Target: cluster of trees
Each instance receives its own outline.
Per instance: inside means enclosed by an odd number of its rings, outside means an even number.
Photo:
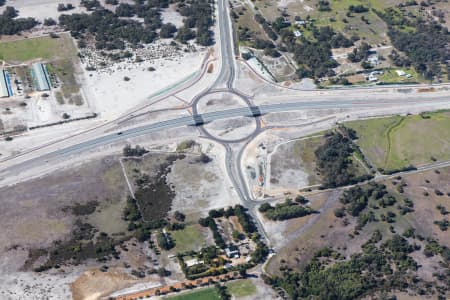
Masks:
[[[134,156],[139,157],[149,152],[149,151],[145,149],[145,148],[138,145],[137,144],[134,148],[130,146],[132,145],[127,144],[124,148],[123,151],[123,156],[127,157]]]
[[[59,5],[58,3],[57,10],[59,12],[71,10],[75,8],[71,3],[68,3],[67,5],[63,3],[60,3]]]
[[[123,212],[123,219],[128,222],[128,231],[132,232],[135,237],[141,242],[145,241],[149,239],[151,235],[151,231],[156,229],[160,229],[169,224],[166,220],[162,219],[156,221],[148,222],[143,222],[142,215],[138,206],[136,199],[128,197],[126,205]]]
[[[374,176],[370,175],[355,176],[351,169],[352,162],[351,157],[354,151],[355,146],[351,138],[347,136],[343,136],[341,133],[333,132],[328,135],[324,144],[316,149],[315,153],[318,168],[322,174],[323,180],[322,188],[333,188],[371,179]]]
[[[84,14],[61,15],[59,18],[60,25],[71,32],[73,37],[84,39],[87,34],[93,35],[96,41],[95,45],[97,49],[104,49],[108,50],[121,49],[125,49],[125,42],[135,45],[142,43],[151,43],[157,36],[155,30],[161,27],[161,23],[160,16],[158,10],[148,8],[144,19],[146,23],[144,27],[139,21],[122,19],[110,11],[105,9],[100,9],[95,11],[91,14]]]
[[[97,0],[81,0],[80,5],[84,7],[89,11],[91,11],[95,9],[100,9],[101,7],[101,5],[99,1]]]
[[[332,57],[331,49],[335,48],[348,47],[352,46],[354,44],[352,40],[345,37],[343,34],[334,32],[334,31],[330,26],[316,27],[312,26],[312,31],[314,39],[308,39],[303,36],[298,40],[291,31],[285,30],[281,31],[282,40],[285,45],[287,51],[294,53],[294,58],[301,67],[297,73],[301,78],[306,77],[314,77],[335,76],[333,69],[339,65]]]
[[[397,26],[403,26],[414,27],[414,22],[407,18],[403,13],[403,12],[397,9],[392,7],[389,7],[381,11],[374,9],[371,10],[376,14],[388,24],[388,26],[392,27]]]
[[[226,244],[223,238],[218,229],[217,225],[213,217],[208,217],[206,218],[202,218],[199,220],[199,224],[205,227],[209,227],[213,234],[213,236],[215,243],[219,248],[224,249],[226,248]]]
[[[178,10],[185,18],[183,27],[177,30],[176,26],[170,23],[166,24],[162,24],[161,13],[161,9],[168,7],[169,1],[165,0],[137,1],[133,4],[110,1],[109,4],[118,5],[114,13],[102,7],[100,3],[96,0],[84,0],[80,3],[89,10],[94,11],[90,14],[80,13],[68,15],[61,15],[58,22],[75,37],[80,39],[81,46],[85,44],[84,40],[87,34],[94,35],[96,43],[96,48],[109,50],[120,49],[124,49],[127,43],[135,46],[141,43],[147,44],[153,42],[158,36],[157,29],[161,38],[172,38],[176,33],[176,38],[182,42],[186,42],[192,39],[196,38],[198,43],[205,46],[212,44],[212,32],[210,28],[213,23],[212,15],[213,13],[213,5],[211,0],[200,0],[190,1],[178,0]],[[140,21],[129,19],[124,19],[124,17],[130,18],[135,16],[144,19],[143,25]],[[67,10],[67,6],[64,7],[63,10]]]
[[[406,198],[401,201],[388,192],[385,185],[372,182],[370,182],[366,185],[353,187],[345,191],[339,200],[344,206],[334,210],[335,217],[343,218],[347,214],[353,217],[358,217],[357,222],[356,230],[361,230],[368,222],[377,222],[379,221],[375,216],[373,209],[392,207],[397,203],[396,207],[400,214],[403,215],[414,211],[414,205],[412,201]],[[389,223],[395,223],[396,212],[388,211],[385,213],[380,213],[380,220]],[[366,210],[369,205],[370,209]]]
[[[352,52],[347,55],[348,60],[354,63],[357,62],[365,61],[368,57],[369,55],[369,51],[371,48],[372,47],[368,44],[364,42],[357,48],[354,48]]]
[[[114,249],[120,242],[112,238],[102,231],[96,236],[95,234],[98,230],[91,225],[77,220],[73,230],[69,239],[62,241],[56,241],[53,245],[46,249],[37,249],[32,251],[37,251],[38,255],[30,253],[30,257],[33,261],[28,265],[32,265],[35,258],[42,256],[46,256],[47,260],[41,265],[33,269],[36,272],[41,272],[53,268],[58,268],[62,265],[68,263],[72,263],[76,265],[88,259],[95,259],[99,262],[105,262],[113,258],[120,259],[119,253]]]
[[[236,205],[233,207],[229,207],[226,209],[222,208],[217,210],[214,209],[209,211],[209,217],[205,218],[201,218],[199,221],[200,224],[207,224],[209,218],[214,218],[236,216],[244,230],[249,235],[257,231],[256,227],[251,217],[247,212],[246,208],[241,205]],[[202,225],[206,227],[208,225]]]
[[[218,291],[219,297],[222,300],[227,300],[231,299],[231,295],[229,294],[227,289],[226,286],[222,285],[218,283],[216,283],[215,286],[216,290]]]
[[[439,226],[440,230],[443,231],[447,231],[448,227],[450,227],[450,221],[446,219],[441,219],[443,220],[435,221],[434,220],[434,224],[438,226]]]
[[[16,18],[18,14],[17,15],[17,10],[13,7],[7,6],[4,11],[0,16],[0,35],[13,35],[31,29],[39,24],[34,18]]]
[[[319,1],[316,6],[317,6],[319,11],[324,12],[331,11],[332,9],[331,10],[331,5],[329,1],[325,0],[319,0]]]
[[[406,239],[399,235],[395,235],[390,239],[378,246],[382,237],[379,232],[373,235],[371,239],[362,246],[362,252],[353,255],[347,260],[343,260],[341,256],[335,255],[333,251],[320,251],[307,265],[301,272],[285,271],[281,277],[265,278],[266,282],[276,287],[281,287],[294,299],[316,297],[320,299],[357,299],[382,293],[389,293],[395,291],[405,291],[410,290],[429,295],[436,291],[432,289],[433,284],[425,282],[416,275],[418,265],[409,254],[421,248],[415,244],[411,245]]]
[[[213,233],[214,240],[217,246],[223,249],[226,248],[226,244],[218,230],[217,225],[214,220],[216,218],[225,217],[236,216],[243,229],[245,233],[249,235],[257,231],[256,227],[252,219],[248,214],[243,206],[237,205],[233,207],[229,207],[226,209],[222,208],[217,210],[214,209],[209,211],[208,217],[199,219],[199,224],[205,227],[209,227]]]
[[[173,240],[169,235],[168,233],[163,233],[165,232],[159,231],[156,237],[157,241],[159,247],[164,250],[168,250],[172,249],[175,245],[174,241]]]
[[[280,203],[273,206],[268,203],[264,203],[259,207],[259,211],[263,213],[268,219],[278,221],[301,217],[315,213],[315,211],[309,207],[306,207],[298,204],[287,198],[284,203]]]
[[[437,23],[426,24],[422,22],[418,22],[415,27],[415,31],[408,31],[392,28],[389,29],[388,34],[395,48],[405,53],[408,57],[414,69],[427,79],[431,80],[436,76],[440,75],[442,63],[446,63],[450,58],[450,51],[449,47],[450,41],[450,35],[447,28]]]
[[[255,39],[253,43],[253,47],[257,49],[264,49],[264,53],[265,55],[273,57],[278,57],[282,55],[276,50],[276,46],[270,41],[257,38],[258,39]]]
[[[363,5],[350,5],[348,9],[350,11],[348,12],[355,13],[364,13],[369,11],[369,9]]]
[[[196,38],[197,43],[203,46],[210,46],[213,42],[213,34],[210,29],[213,24],[214,0],[194,0],[192,1],[180,1],[177,6],[180,14],[185,17],[183,27],[179,29],[176,38],[182,42],[185,43],[190,40]],[[195,31],[191,30],[195,27]]]
[[[255,17],[255,21],[257,21],[262,26],[264,31],[265,31],[269,38],[275,41],[278,39],[278,35],[275,32],[270,25],[270,23],[260,14],[255,14],[254,19]]]

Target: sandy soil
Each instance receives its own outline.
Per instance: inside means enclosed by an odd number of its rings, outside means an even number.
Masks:
[[[235,117],[237,118],[232,118],[217,120],[206,124],[204,127],[211,135],[219,139],[226,140],[233,140],[237,139],[244,138],[251,135],[255,131],[256,127],[256,122],[254,118],[250,117]]]
[[[57,20],[60,15],[64,13],[74,13],[87,12],[85,8],[80,6],[80,0],[35,0],[31,1],[27,0],[8,0],[7,5],[15,7],[19,12],[19,17],[33,17],[39,21],[43,22],[45,18],[52,18]],[[76,8],[67,12],[58,12],[57,7],[60,2],[66,4],[71,3]],[[1,13],[5,8],[0,8]]]
[[[82,272],[78,269],[74,269],[69,272],[49,275],[47,274],[40,274],[20,272],[2,273],[0,276],[0,298],[6,300],[15,300],[19,299],[24,300],[49,300],[72,299],[69,284]]]
[[[171,173],[168,174],[167,178],[170,183],[174,185],[176,195],[173,201],[172,210],[178,210],[189,214],[196,213],[206,214],[211,208],[219,208],[233,205],[238,203],[238,197],[235,193],[225,171],[224,153],[219,145],[211,143],[202,143],[202,148],[205,153],[213,159],[208,164],[193,163],[197,157],[193,156],[188,156],[185,160],[180,160],[174,163]]]
[[[198,103],[198,109],[199,113],[204,113],[223,110],[225,109],[229,109],[245,107],[247,106],[244,100],[236,95],[229,93],[218,92],[218,93],[209,94],[201,99]]]
[[[163,59],[132,64],[125,62],[116,64],[107,72],[88,71],[83,81],[86,87],[88,98],[95,111],[99,112],[103,119],[112,119],[129,110],[133,107],[143,103],[152,95],[166,87],[193,76],[195,71],[197,71],[204,57],[204,52],[188,53],[177,59]],[[156,70],[152,72],[147,69],[153,66]],[[129,78],[129,82],[124,80],[125,76]]]
[[[163,10],[161,14],[161,16],[164,24],[165,23],[171,23],[175,25],[178,28],[183,26],[183,18],[176,10],[176,6],[174,5],[170,5],[169,8]]]
[[[71,284],[72,298],[75,300],[95,300],[107,295],[116,290],[124,288],[138,282],[135,278],[120,270],[116,269],[112,269],[107,272],[103,272],[96,270],[90,270],[85,272],[80,276]]]

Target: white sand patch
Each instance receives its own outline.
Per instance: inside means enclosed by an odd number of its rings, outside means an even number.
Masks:
[[[6,5],[15,7],[19,12],[19,17],[32,17],[42,22],[46,18],[54,18],[56,21],[61,14],[71,14],[75,13],[86,12],[86,10],[84,7],[80,7],[80,0],[19,0],[9,0]],[[57,7],[59,3],[67,4],[71,3],[75,8],[69,11],[63,12],[58,12]],[[2,12],[6,6],[0,9],[0,12]]]
[[[72,299],[70,288],[70,283],[74,281],[79,274],[80,270],[71,270],[70,272],[56,275],[38,274],[37,273],[25,272],[4,273],[0,275],[0,299],[7,300],[15,300],[19,299],[26,300],[35,300],[48,299],[46,300]]]
[[[119,116],[134,107],[143,103],[156,93],[193,75],[198,71],[204,56],[204,52],[197,52],[184,54],[182,58],[175,60],[160,59],[138,63],[131,63],[123,62],[115,64],[110,68],[111,72],[88,72],[89,75],[85,77],[85,84],[89,99],[95,111],[99,113],[102,118],[110,119]],[[151,72],[147,69],[153,66],[156,70]],[[129,82],[124,80],[125,76],[129,78]]]
[[[170,23],[174,24],[177,28],[179,28],[183,26],[183,18],[175,9],[175,5],[171,5],[169,8],[162,10],[161,15],[164,24],[165,23]]]
[[[47,122],[50,120],[51,120],[53,113],[52,114],[52,109],[50,101],[46,99],[40,98],[37,102],[37,113],[39,121],[43,122]]]
[[[294,3],[298,2],[297,0],[282,0],[278,2],[277,6],[280,8],[286,8],[291,4],[296,4]],[[304,0],[300,0],[299,2],[302,3],[304,2]]]

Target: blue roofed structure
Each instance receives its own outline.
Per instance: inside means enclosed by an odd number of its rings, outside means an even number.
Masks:
[[[0,97],[8,97],[10,96],[9,91],[7,84],[7,80],[5,72],[3,69],[0,69]]]
[[[50,86],[49,82],[50,82],[47,71],[44,65],[40,63],[34,63],[32,67],[32,71],[33,77],[35,84],[36,89],[39,91],[46,91],[50,90]]]

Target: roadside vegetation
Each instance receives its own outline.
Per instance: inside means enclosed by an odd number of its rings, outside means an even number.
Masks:
[[[265,203],[260,206],[258,210],[266,217],[270,220],[277,221],[281,221],[306,216],[311,214],[316,213],[314,210],[309,207],[301,205],[301,203],[299,203],[303,198],[299,198],[299,202],[296,201],[295,202],[290,199],[286,199],[284,203],[280,203],[273,206],[268,203]]]

